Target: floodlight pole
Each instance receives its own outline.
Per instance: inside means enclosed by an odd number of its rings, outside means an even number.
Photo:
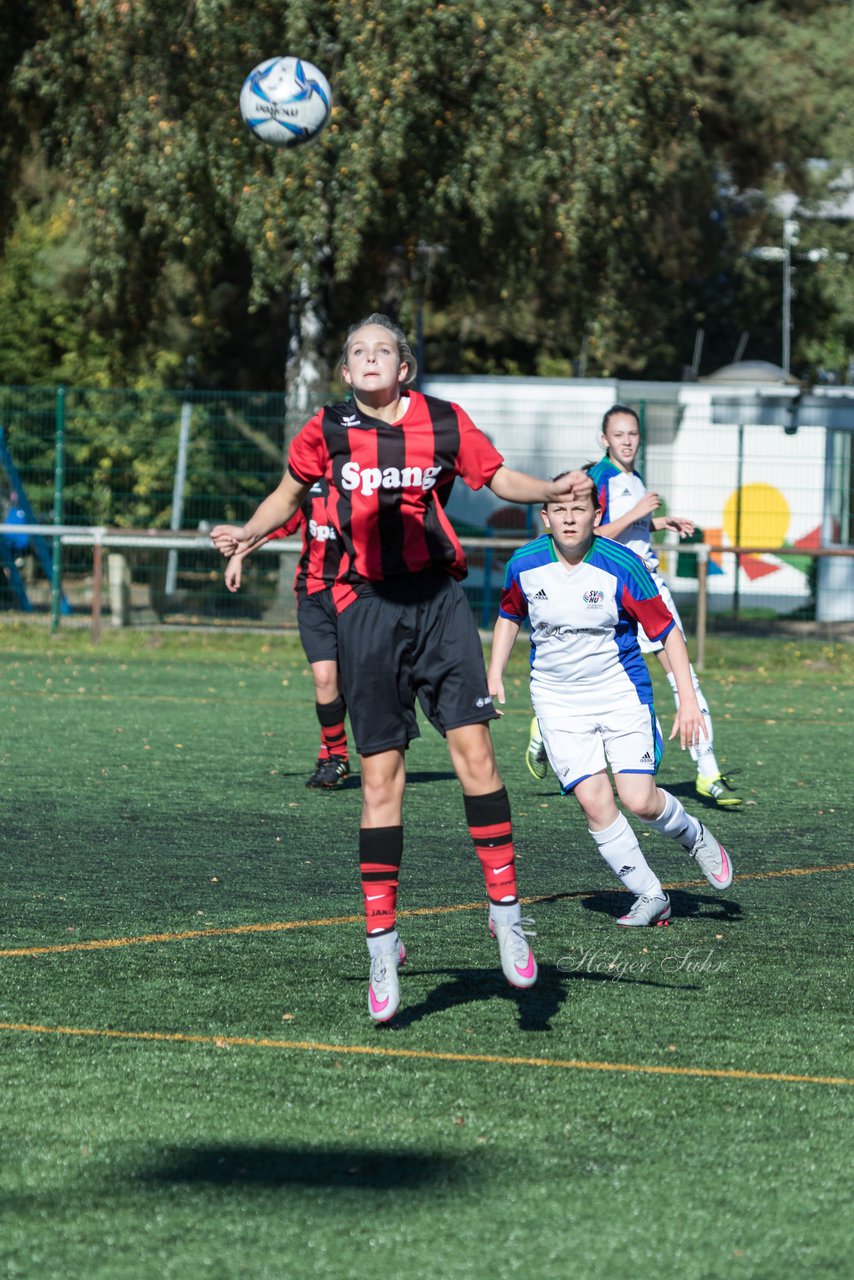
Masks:
[[[787,374],[790,372],[791,359],[792,305],[792,260],[791,245],[797,242],[798,222],[792,219],[785,219],[783,223],[783,288],[782,311],[782,367]]]
[[[782,353],[781,364],[786,374],[790,372],[791,359],[792,307],[793,290],[792,283],[792,245],[798,242],[799,223],[795,220],[786,218],[783,222],[783,246],[761,246],[750,251],[750,255],[765,261],[779,261],[783,265],[782,314]]]

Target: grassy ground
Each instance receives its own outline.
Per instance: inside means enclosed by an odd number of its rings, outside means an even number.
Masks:
[[[727,895],[715,894],[668,842],[646,833],[643,848],[672,892],[674,924],[628,936],[612,924],[625,899],[597,856],[572,801],[528,777],[523,761],[529,715],[521,644],[507,714],[493,732],[514,810],[521,888],[536,923],[541,982],[528,994],[504,985],[485,925],[482,884],[443,743],[428,727],[410,750],[400,928],[409,949],[400,1017],[381,1031],[370,1025],[355,848],[360,799],[357,777],[335,795],[304,790],[317,745],[310,676],[295,640],[252,636],[108,633],[94,650],[84,634],[8,627],[0,632],[3,930],[0,938],[1,1276],[50,1277],[435,1277],[729,1280],[850,1275],[851,970],[851,649],[807,642],[711,640],[703,683],[715,717],[717,743],[747,802],[739,812],[712,811],[694,796],[689,758],[670,748],[659,779],[707,821],[731,851],[738,879]]]

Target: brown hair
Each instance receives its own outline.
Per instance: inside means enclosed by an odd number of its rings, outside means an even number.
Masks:
[[[387,316],[381,313],[372,313],[350,327],[345,340],[339,364],[339,375],[342,368],[347,365],[350,343],[354,334],[363,327],[370,325],[378,325],[388,330],[396,342],[399,361],[408,365],[408,372],[403,386],[410,386],[417,378],[417,362],[405,333],[402,328]]]

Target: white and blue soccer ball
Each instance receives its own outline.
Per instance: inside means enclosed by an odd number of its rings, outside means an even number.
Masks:
[[[326,124],[331,114],[332,96],[329,82],[318,68],[306,60],[290,56],[269,58],[253,69],[242,85],[239,103],[242,117],[254,134],[267,143],[284,148],[294,147],[315,138]]]

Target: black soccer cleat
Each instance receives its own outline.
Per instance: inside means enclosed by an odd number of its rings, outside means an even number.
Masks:
[[[314,789],[333,789],[339,786],[350,773],[349,762],[341,756],[331,755],[325,758],[319,758],[313,773],[306,783],[306,787]]]

